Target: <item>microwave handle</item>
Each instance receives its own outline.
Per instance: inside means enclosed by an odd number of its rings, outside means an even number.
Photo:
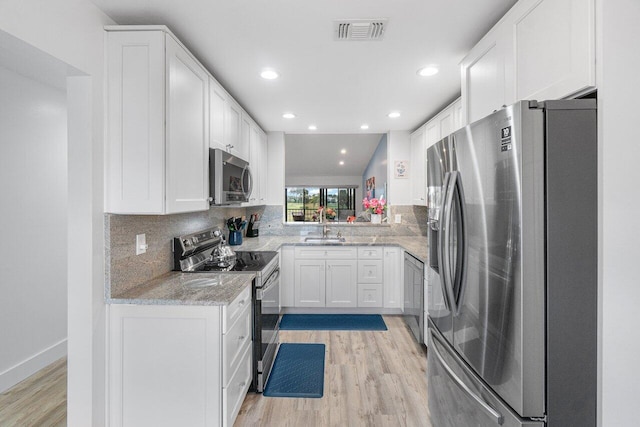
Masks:
[[[249,198],[252,192],[253,188],[253,179],[251,171],[249,167],[250,166],[245,166],[243,170],[241,182],[242,187],[242,191],[244,195],[246,200],[249,200]],[[245,174],[247,174],[249,179],[248,180],[248,188],[247,190],[244,186],[244,178]]]

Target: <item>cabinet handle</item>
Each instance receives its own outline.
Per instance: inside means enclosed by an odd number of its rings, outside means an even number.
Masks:
[[[238,339],[239,340],[241,341],[245,339],[245,336],[239,336]]]
[[[245,386],[246,384],[246,382],[244,381],[240,383],[239,386],[241,388]]]
[[[240,300],[238,304],[242,306],[243,305],[245,304],[245,300],[243,299],[244,300]]]

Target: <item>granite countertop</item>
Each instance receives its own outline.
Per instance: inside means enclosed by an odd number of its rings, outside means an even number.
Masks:
[[[276,251],[282,246],[292,245],[299,246],[399,246],[426,264],[428,260],[427,236],[347,236],[345,243],[331,243],[327,244],[309,243],[304,241],[306,236],[261,236],[256,238],[243,237],[243,244],[238,246],[232,246],[233,250],[248,251]]]
[[[246,287],[250,286],[255,275],[250,273],[184,273],[171,271],[117,295],[106,299],[107,304],[169,305],[226,305],[232,302]],[[427,240],[426,236],[354,236],[346,237],[346,242],[342,243],[321,244],[304,242],[306,236],[263,236],[255,238],[244,238],[242,245],[231,247],[235,250],[250,251],[276,251],[282,246],[399,246],[426,264],[428,259]]]
[[[251,285],[255,274],[251,273],[191,273],[169,272],[127,291],[116,297],[107,298],[106,303],[112,304],[163,305],[200,305],[204,306],[221,305],[228,305],[244,290]]]

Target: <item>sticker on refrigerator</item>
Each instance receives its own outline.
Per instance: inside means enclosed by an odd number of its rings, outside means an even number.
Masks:
[[[501,129],[501,133],[500,137],[501,141],[501,152],[503,152],[508,151],[512,149],[512,130],[511,126],[508,126]]]

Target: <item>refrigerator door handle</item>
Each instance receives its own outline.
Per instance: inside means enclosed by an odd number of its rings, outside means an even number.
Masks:
[[[446,223],[444,222],[447,215],[446,211],[447,203],[447,196],[449,188],[449,183],[451,179],[451,172],[445,172],[442,188],[444,193],[442,199],[442,204],[440,208],[438,222],[440,226],[439,229],[437,248],[438,263],[441,280],[440,281],[445,307],[448,311],[452,311],[449,296],[447,280],[449,277],[445,275],[450,272],[449,268],[445,261],[448,261],[448,257],[445,258],[445,229]]]
[[[445,193],[443,203],[441,210],[441,228],[439,234],[439,247],[438,249],[440,270],[442,279],[441,283],[444,289],[445,299],[448,300],[449,309],[454,315],[458,313],[455,296],[453,290],[453,279],[451,276],[451,269],[450,250],[449,246],[451,230],[451,211],[456,184],[458,177],[458,172],[454,172],[445,173]]]
[[[460,379],[446,362],[438,349],[436,345],[430,347],[438,361],[452,380],[468,395],[472,398],[489,414],[495,418],[498,425],[502,425],[504,421],[504,416],[483,399],[475,393]],[[438,337],[437,338],[430,327],[429,330],[432,340],[437,341],[442,345],[444,345]]]
[[[459,172],[455,172],[456,176],[456,185],[459,202],[459,216],[458,220],[461,227],[461,231],[459,244],[459,256],[456,265],[459,270],[456,274],[457,283],[452,284],[452,293],[456,304],[457,310],[455,314],[457,315],[461,307],[465,289],[466,288],[467,262],[467,253],[468,249],[467,236],[467,226],[466,221],[467,217],[465,199],[462,182],[462,179]]]

